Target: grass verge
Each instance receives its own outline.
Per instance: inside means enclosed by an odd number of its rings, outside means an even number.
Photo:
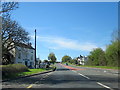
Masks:
[[[85,66],[87,65],[83,66],[78,65],[78,66],[83,67],[87,67],[98,68],[109,69],[113,69],[118,70],[119,69],[120,71],[120,67],[115,67],[103,66]]]
[[[68,63],[70,65],[78,66],[83,67],[87,67],[96,68],[109,69],[120,70],[120,67],[115,67],[103,66],[91,66],[83,65],[79,65]],[[63,64],[65,64],[64,62]]]
[[[54,68],[55,67],[51,67],[49,68],[44,68],[32,69],[28,69],[28,71],[16,73],[12,73],[11,75],[11,73],[7,76],[4,77],[3,75],[2,77],[3,80],[9,79],[13,79],[18,77],[30,75],[39,73],[44,72],[49,70],[53,70]]]

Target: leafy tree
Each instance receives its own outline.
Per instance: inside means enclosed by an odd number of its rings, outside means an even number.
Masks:
[[[88,60],[86,64],[90,65],[101,66],[105,66],[107,63],[105,56],[105,55],[104,51],[100,48],[98,48],[94,49],[92,52],[91,50],[89,57],[88,55]]]
[[[66,55],[62,57],[62,62],[70,62],[72,59],[70,56]]]
[[[111,66],[119,66],[118,62],[120,61],[118,60],[120,55],[120,29],[118,30],[114,30],[112,34],[112,40],[111,44],[108,45],[106,49],[106,58],[108,62],[108,64],[106,65]]]
[[[71,59],[70,62],[72,64],[78,64],[78,62],[77,58],[73,58],[75,59]]]
[[[112,42],[112,44],[108,45],[106,51],[106,58],[108,62],[108,64],[106,65],[111,66],[118,66],[119,65],[118,62],[119,62],[118,59],[120,55],[120,48],[118,48],[120,45],[120,41],[116,41]]]
[[[44,60],[45,64],[46,63],[50,62],[48,60]]]
[[[54,64],[55,63],[57,59],[54,53],[50,53],[48,57],[48,60],[50,60],[50,62]]]

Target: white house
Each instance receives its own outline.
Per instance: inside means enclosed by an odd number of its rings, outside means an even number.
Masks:
[[[35,54],[35,50],[31,45],[31,44],[18,43],[14,43],[15,47],[16,48],[13,48],[10,52],[13,56],[13,63],[17,64],[18,63],[25,65],[28,67],[34,68],[35,63],[35,59],[34,54],[35,56],[34,52]]]
[[[87,57],[85,56],[81,56],[81,54],[79,58],[78,56],[77,59],[80,65],[85,65],[86,60],[87,62]]]

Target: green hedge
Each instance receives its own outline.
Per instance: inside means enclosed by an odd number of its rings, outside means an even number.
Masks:
[[[7,65],[2,65],[0,66],[0,70],[2,70],[2,75],[3,77],[8,76],[12,74],[22,72],[29,71],[27,67],[25,65],[19,64],[11,64]]]

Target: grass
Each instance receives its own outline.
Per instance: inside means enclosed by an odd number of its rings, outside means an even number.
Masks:
[[[9,75],[4,77],[3,75],[2,79],[4,80],[5,79],[11,79],[16,78],[22,76],[30,75],[38,73],[43,72],[50,70],[53,70],[54,67],[49,67],[51,68],[44,68],[32,69],[28,69],[28,71],[16,73],[10,74]]]
[[[83,65],[79,65],[68,63],[68,65],[73,65],[82,67],[86,67],[97,68],[110,69],[120,70],[120,67],[116,67],[104,66],[93,66]],[[63,64],[65,64],[64,62]]]
[[[18,76],[22,76],[29,75],[42,72],[47,71],[47,69],[29,69],[29,71],[25,72],[17,73]]]
[[[109,67],[109,66],[86,66],[86,65],[85,66],[81,66],[81,67],[93,67],[93,68],[114,69],[118,70],[118,69],[120,70],[120,67]],[[80,65],[79,65],[80,66]]]

